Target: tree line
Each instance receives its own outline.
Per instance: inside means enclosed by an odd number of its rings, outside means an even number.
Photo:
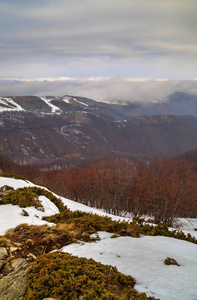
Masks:
[[[69,169],[46,171],[41,171],[38,167],[24,166],[24,175],[20,165],[19,173],[33,180],[38,184],[42,184],[49,187],[50,189],[58,194],[73,200],[105,211],[117,215],[125,215],[129,213],[135,215],[147,215],[152,216],[155,220],[159,220],[166,223],[171,223],[178,217],[197,217],[197,174],[188,161],[180,160],[166,159],[155,157],[149,162],[144,162],[136,163],[125,157],[121,157],[114,159],[104,159],[83,167],[77,167]]]

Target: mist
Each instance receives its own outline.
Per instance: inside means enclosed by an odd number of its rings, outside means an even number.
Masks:
[[[100,101],[110,101],[141,102],[150,102],[154,100],[165,100],[168,96],[174,92],[184,92],[190,94],[197,94],[197,80],[183,80],[137,79],[125,79],[118,76],[106,79],[99,78],[75,79],[67,79],[63,80],[57,79],[49,80],[51,79],[41,80],[22,80],[0,79],[0,96],[23,96],[27,95],[44,96],[60,96],[67,95],[80,96],[89,98]]]

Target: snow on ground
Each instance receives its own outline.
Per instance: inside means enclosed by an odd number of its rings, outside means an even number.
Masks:
[[[140,292],[145,292],[149,295],[153,295],[163,300],[197,300],[197,245],[184,241],[172,238],[157,236],[152,237],[148,236],[144,236],[140,238],[125,237],[111,238],[112,233],[98,232],[100,240],[93,243],[84,243],[74,244],[64,247],[63,251],[76,255],[94,259],[104,264],[110,264],[117,267],[120,272],[134,277],[136,281],[135,288]],[[44,196],[40,196],[40,200],[46,211],[42,212],[33,207],[25,208],[29,215],[28,217],[22,216],[22,210],[20,207],[11,205],[0,205],[0,235],[3,235],[8,229],[13,228],[22,223],[35,224],[37,225],[50,224],[41,220],[43,215],[50,215],[58,212],[58,208],[48,199]],[[64,204],[73,211],[78,210],[89,212],[96,213],[102,216],[108,216],[115,220],[125,220],[129,221],[131,219],[111,215],[104,212],[73,201],[62,197],[60,197]],[[16,189],[22,187],[37,186],[30,182],[18,179],[0,177],[0,187],[6,185],[11,186]],[[196,235],[197,219],[188,219],[179,219],[181,227],[185,233],[189,232],[193,235]],[[181,266],[165,266],[164,261],[167,257],[174,258]]]
[[[4,177],[0,177],[0,188],[5,185],[7,185],[13,187],[14,189],[26,187],[30,187],[37,186],[31,182],[27,180],[17,179]]]
[[[87,107],[89,106],[89,105],[80,101],[79,101],[75,98],[72,99],[77,102],[78,102],[78,103],[83,105]]]
[[[28,216],[24,216],[22,210],[24,210],[17,205],[6,204],[8,205],[0,205],[0,235],[4,234],[10,229],[14,228],[20,224],[25,223],[32,225],[41,225],[48,224],[49,226],[53,225],[53,224],[43,220],[42,219],[43,216],[49,216],[54,214],[59,213],[59,210],[55,204],[50,201],[47,197],[43,196],[39,196],[39,199],[42,205],[43,205],[44,211],[39,210],[34,207],[27,207],[23,209],[30,215]],[[11,186],[16,189],[18,188],[35,186],[34,184],[28,181],[17,179],[10,178],[0,177],[0,187],[6,185]]]
[[[63,204],[67,206],[71,211],[79,210],[84,212],[88,212],[100,215],[101,216],[105,216],[110,217],[114,220],[118,221],[118,220],[122,221],[124,220],[128,221],[132,219],[128,218],[117,216],[112,215],[104,212],[104,211],[94,208],[88,206],[74,201],[68,199],[63,197],[59,197],[57,194],[53,193],[54,195],[62,200]],[[16,179],[12,178],[0,177],[0,187],[7,185],[12,187],[15,189],[19,188],[28,187],[38,186],[27,180]],[[44,188],[45,190],[45,187],[41,187]]]
[[[72,211],[79,210],[85,212],[96,214],[102,216],[106,216],[112,218],[112,220],[119,221],[130,221],[131,219],[132,218],[128,218],[112,215],[107,213],[101,210],[79,203],[76,202],[68,199],[66,198],[60,197],[64,205],[65,205]]]
[[[17,205],[13,205],[9,204],[5,205],[0,205],[0,235],[4,235],[8,230],[13,229],[17,226],[21,224],[26,223],[30,225],[42,225],[46,224],[50,226],[53,225],[53,224],[46,221],[42,220],[42,216],[46,216],[54,214],[57,210],[57,206],[55,210],[52,207],[49,213],[49,208],[50,204],[54,204],[48,199],[46,199],[52,203],[49,204],[48,202],[47,207],[47,212],[42,212],[38,210],[34,207],[28,207],[23,209],[27,212],[28,212],[29,216],[23,216],[22,208],[21,208]],[[42,206],[45,208],[45,205]]]
[[[63,97],[62,100],[67,103],[70,104],[69,99],[70,101],[71,97]]]
[[[47,99],[44,97],[39,98],[44,101],[49,107],[50,105],[51,111],[51,113],[61,112],[61,109],[56,106],[50,102],[54,99]]]
[[[24,110],[22,107],[11,98],[4,98],[0,97],[0,104],[6,105],[6,107],[0,107],[0,111],[2,112],[3,111],[11,111],[15,110],[19,111]]]
[[[63,251],[71,253],[80,257],[84,257],[91,258],[104,264],[112,265],[117,267],[119,271],[127,275],[131,275],[135,278],[136,282],[135,288],[140,292],[145,292],[150,295],[160,298],[162,300],[173,300],[177,299],[181,300],[193,300],[197,299],[197,245],[180,240],[160,236],[154,237],[146,236],[139,238],[126,237],[110,238],[111,234],[98,233],[101,240],[94,243],[85,243],[73,244],[63,247]],[[164,264],[164,260],[168,257],[173,258],[181,265],[179,266],[168,266]]]

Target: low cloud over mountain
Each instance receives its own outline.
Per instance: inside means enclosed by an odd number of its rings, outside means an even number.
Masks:
[[[175,91],[179,92],[183,92],[191,94],[197,94],[197,80],[184,80],[136,79],[124,79],[118,76],[110,78],[88,78],[84,79],[76,78],[51,78],[30,80],[24,79],[0,79],[0,96],[11,96],[34,95],[40,96],[45,95],[52,95],[54,96],[67,94],[86,97],[97,100],[116,100],[131,102],[147,101],[151,102],[158,99],[163,100]]]

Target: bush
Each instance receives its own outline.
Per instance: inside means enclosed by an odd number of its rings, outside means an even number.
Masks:
[[[42,207],[42,205],[38,199],[38,195],[29,188],[19,188],[19,189],[12,191],[9,192],[3,195],[1,202],[3,204],[9,204],[18,205],[23,208],[30,206],[35,206],[36,208],[41,207]]]
[[[58,224],[63,223],[68,224],[72,224],[73,227],[81,233],[81,237],[79,234],[78,238],[86,237],[88,239],[89,235],[98,231],[106,231],[113,232],[117,233],[122,232],[128,233],[126,231],[130,225],[126,222],[114,221],[110,218],[106,216],[104,217],[95,214],[78,211],[73,211],[75,212],[70,211],[68,208],[64,208],[66,209],[62,212],[58,214],[47,217],[43,217],[44,220]],[[135,234],[135,232],[133,236],[137,236]],[[86,233],[86,235],[83,234]],[[128,235],[130,235],[129,232]]]
[[[0,188],[0,192],[3,192],[1,193],[9,191],[14,190],[14,188],[10,186],[6,185],[5,185]]]
[[[61,200],[56,197],[50,192],[42,188],[36,187],[25,187],[23,188],[19,188],[15,190],[9,192],[3,195],[1,200],[1,204],[9,204],[18,205],[23,208],[30,206],[32,206],[43,208],[43,207],[38,198],[38,197],[42,195],[45,196],[58,207],[60,211],[63,211],[65,208]]]
[[[12,245],[11,241],[7,238],[5,237],[0,237],[0,247],[11,247]]]
[[[64,204],[62,203],[61,199],[59,199],[50,192],[45,189],[38,187],[29,187],[28,189],[34,193],[38,196],[42,196],[41,195],[45,196],[52,202],[57,206],[60,212],[64,210],[65,208]]]
[[[16,243],[20,243],[22,247],[18,247],[14,254],[16,258],[17,257],[21,257],[25,258],[30,252],[37,256],[50,252],[50,251],[59,249],[66,245],[76,241],[74,233],[68,230],[68,225],[61,224],[59,225],[50,227],[46,225],[38,226],[36,225],[20,224],[13,230],[11,230],[5,234],[5,238],[9,239],[10,242],[14,244]]]
[[[127,223],[129,222],[113,221],[112,222],[112,218],[99,216],[95,214],[78,211],[71,212],[67,207],[63,212],[52,216],[47,217],[43,217],[44,220],[58,224],[63,223],[67,224],[71,224],[81,232],[81,237],[79,234],[78,238],[83,238],[82,233],[86,232],[86,238],[92,233],[99,231],[106,231],[118,234],[125,236],[140,237],[141,234],[152,236],[160,236],[173,237],[179,239],[185,240],[197,244],[197,240],[193,237],[190,234],[186,235],[181,231],[174,230],[174,231],[169,230],[169,225],[161,222],[154,226],[146,223],[143,218],[138,217],[134,217],[133,222]]]
[[[167,265],[173,265],[180,266],[176,261],[175,259],[167,257],[164,261],[164,264]]]
[[[141,294],[134,290],[135,281],[131,276],[127,276],[117,271],[116,267],[105,265],[94,261],[93,259],[79,258],[66,253],[60,253],[56,252],[54,253],[46,254],[38,258],[36,261],[28,271],[27,276],[27,283],[25,292],[23,296],[22,300],[39,300],[48,297],[53,297],[62,300],[70,299],[77,300],[81,295],[85,300],[92,299],[98,300],[105,299],[134,299],[138,300],[149,299],[155,299],[152,297],[148,297],[143,293]]]

